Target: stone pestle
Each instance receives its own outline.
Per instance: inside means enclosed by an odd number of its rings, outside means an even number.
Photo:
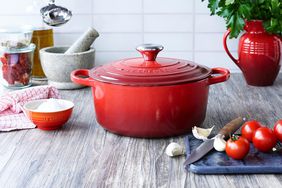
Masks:
[[[99,35],[99,33],[92,27],[90,27],[82,36],[78,38],[78,40],[74,42],[74,44],[63,54],[70,54],[82,52],[89,50],[92,44]]]

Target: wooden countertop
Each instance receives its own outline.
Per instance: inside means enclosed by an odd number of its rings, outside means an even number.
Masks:
[[[47,132],[36,129],[7,132],[0,132],[0,183],[1,187],[97,187],[128,187],[132,188],[143,187],[217,187],[282,187],[282,175],[263,174],[259,175],[198,175],[186,172],[183,167],[185,157],[169,158],[164,152],[167,145],[173,141],[184,144],[184,136],[165,139],[138,139],[118,136],[106,131],[97,124],[93,107],[92,94],[89,88],[79,90],[67,91],[60,91],[64,98],[71,100],[75,103],[75,109],[72,117],[62,130]],[[282,117],[282,75],[280,75],[273,87],[256,87],[246,86],[241,74],[233,74],[228,82],[211,86],[206,119],[203,126],[215,125],[218,130],[230,120],[239,116],[249,115],[267,125],[272,127],[275,121]],[[4,88],[0,89],[2,96]]]

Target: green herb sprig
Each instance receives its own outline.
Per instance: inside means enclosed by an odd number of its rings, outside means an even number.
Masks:
[[[211,15],[217,15],[224,18],[226,22],[226,26],[231,29],[230,38],[237,38],[241,31],[243,31],[245,24],[245,20],[262,20],[265,30],[269,33],[278,35],[282,36],[282,0],[208,0],[208,7],[211,11]],[[200,1],[206,1],[202,0]]]

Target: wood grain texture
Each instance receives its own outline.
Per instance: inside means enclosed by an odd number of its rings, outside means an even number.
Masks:
[[[71,100],[75,103],[74,113],[70,121],[61,130],[49,132],[42,131],[37,129],[16,131],[0,133],[0,187],[88,187],[128,187],[132,188],[147,187],[171,187],[175,188],[186,187],[231,187],[282,187],[282,175],[199,175],[185,172],[183,166],[185,157],[169,158],[164,152],[166,147],[170,142],[174,141],[184,145],[183,136],[165,139],[138,139],[118,136],[106,131],[97,124],[93,107],[92,94],[89,88],[79,90],[61,91],[63,98]],[[205,121],[203,126],[208,127],[216,124],[216,131],[231,120],[239,116],[249,115],[254,118],[271,127],[278,118],[282,118],[282,74],[278,79],[273,87],[252,87],[246,85],[241,75],[235,73],[228,82],[211,86],[208,107]],[[7,92],[2,87],[1,95]]]

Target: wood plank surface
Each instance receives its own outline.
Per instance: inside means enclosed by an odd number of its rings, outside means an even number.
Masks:
[[[125,187],[135,188],[144,187],[171,187],[175,188],[186,187],[194,187],[198,188],[211,187],[217,188],[222,187],[234,188],[241,187],[275,187],[282,187],[282,175],[269,174],[265,175],[201,175],[185,172],[183,165],[185,157],[169,158],[164,152],[166,147],[170,142],[174,141],[184,145],[184,136],[164,139],[140,139],[118,136],[106,131],[97,124],[93,107],[92,94],[89,88],[79,90],[67,91],[60,90],[63,98],[71,100],[76,104],[73,115],[69,122],[61,130],[48,132],[35,129],[0,133],[0,187],[68,187],[116,187],[120,188]],[[277,119],[282,118],[282,76],[281,74],[273,87],[248,87],[240,74],[233,74],[228,82],[211,86],[207,114],[203,126],[208,127],[216,124],[216,131],[233,118],[248,115],[271,127]],[[2,96],[7,90],[0,88]]]

